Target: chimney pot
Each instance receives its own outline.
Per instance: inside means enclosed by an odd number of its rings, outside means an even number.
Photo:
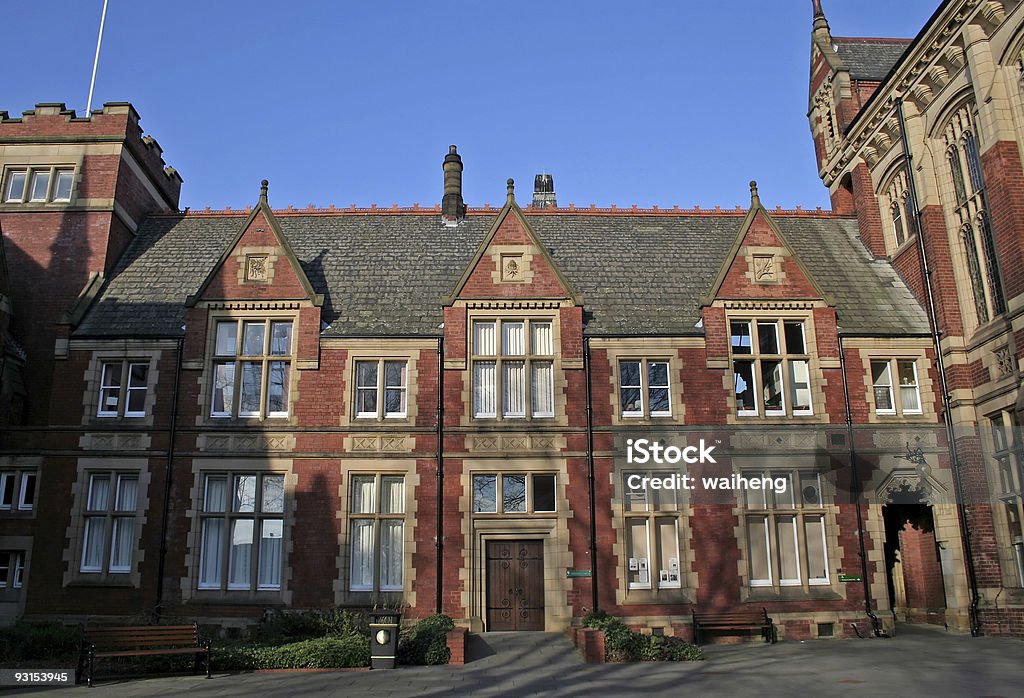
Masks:
[[[444,175],[444,191],[441,208],[442,212],[442,218],[446,224],[456,224],[465,218],[465,205],[462,195],[462,175],[463,167],[462,158],[458,155],[456,145],[450,145],[449,150],[443,161],[442,167]]]
[[[553,182],[553,176],[550,174],[543,173],[535,175],[535,185],[532,204],[534,208],[557,208],[557,202]]]

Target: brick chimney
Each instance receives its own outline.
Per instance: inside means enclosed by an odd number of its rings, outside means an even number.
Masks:
[[[465,218],[466,207],[462,195],[462,175],[463,167],[462,160],[458,153],[455,145],[450,145],[449,152],[445,157],[442,166],[444,174],[444,193],[441,206],[443,222],[448,225],[455,225]]]
[[[532,204],[534,208],[557,208],[556,196],[553,183],[553,176],[550,174],[537,174],[535,177],[535,184]]]

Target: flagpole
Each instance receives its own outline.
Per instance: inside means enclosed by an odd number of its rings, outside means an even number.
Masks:
[[[104,0],[94,61],[85,116],[91,118],[91,105],[93,97],[96,77],[105,21],[107,10],[108,0]]]

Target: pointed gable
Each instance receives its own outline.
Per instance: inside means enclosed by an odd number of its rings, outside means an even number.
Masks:
[[[512,194],[510,179],[508,201],[495,220],[464,273],[447,300],[449,304],[457,300],[488,299],[571,300],[576,306],[581,304],[580,298],[523,215]]]
[[[736,299],[823,300],[829,305],[834,305],[798,257],[780,229],[761,204],[756,192],[756,183],[752,183],[752,204],[748,213],[705,301],[709,303],[716,299]]]
[[[217,301],[306,300],[317,306],[322,305],[322,295],[316,293],[276,220],[266,200],[266,179],[259,203],[241,226],[237,234],[197,291],[187,302],[191,306],[202,301]]]

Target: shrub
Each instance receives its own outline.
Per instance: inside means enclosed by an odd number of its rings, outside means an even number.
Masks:
[[[79,633],[77,628],[56,623],[30,623],[22,621],[11,627],[0,630],[0,661],[7,663],[26,661],[73,662],[77,659],[79,640]]]
[[[454,629],[454,622],[449,616],[438,614],[423,619],[401,634],[399,642],[398,655],[398,662],[405,664],[430,665],[447,664],[450,658],[450,651],[447,646],[447,633]]]
[[[583,618],[583,627],[601,629],[605,634],[605,643],[606,657],[611,661],[621,662],[628,661],[698,661],[704,659],[702,649],[680,638],[646,635],[633,631],[620,620],[602,611],[590,613]]]
[[[351,632],[344,635],[318,638],[276,646],[269,646],[248,644],[214,647],[213,666],[219,670],[290,669],[295,668],[348,668],[368,666],[370,662],[369,640],[359,633]]]
[[[257,642],[263,644],[287,643],[323,637],[342,637],[354,633],[362,634],[368,640],[369,634],[367,623],[362,614],[338,609],[286,612],[275,610],[263,618],[255,633]]]

